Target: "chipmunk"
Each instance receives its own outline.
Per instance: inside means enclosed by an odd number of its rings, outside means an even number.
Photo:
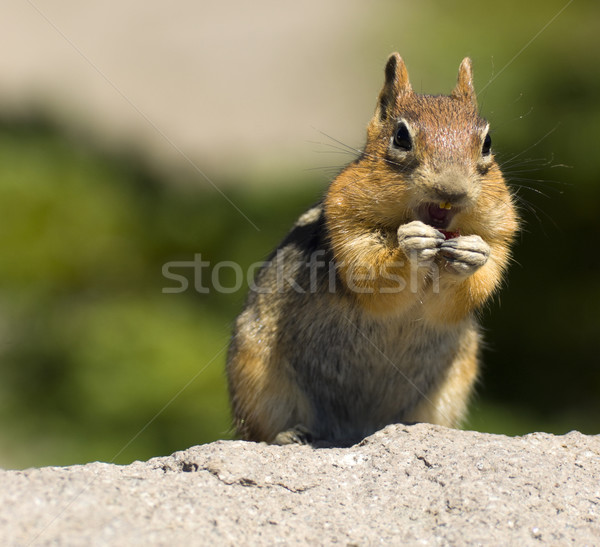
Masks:
[[[385,66],[385,83],[379,95],[375,113],[368,126],[365,150],[332,181],[322,201],[304,213],[258,274],[234,329],[227,360],[228,383],[236,428],[242,439],[280,444],[324,441],[335,442],[359,440],[390,423],[428,422],[457,428],[463,418],[478,370],[478,348],[481,336],[475,314],[500,285],[519,223],[510,192],[492,152],[488,123],[479,116],[469,57],[461,62],[456,86],[450,95],[426,95],[413,92],[403,59],[395,52]]]

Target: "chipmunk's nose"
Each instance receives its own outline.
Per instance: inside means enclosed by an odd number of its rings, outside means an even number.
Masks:
[[[465,205],[469,198],[469,175],[468,170],[460,166],[453,166],[439,170],[430,180],[428,187],[429,199],[439,205],[443,209],[447,209],[453,207],[460,207]]]

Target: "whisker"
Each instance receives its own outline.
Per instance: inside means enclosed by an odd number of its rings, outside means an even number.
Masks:
[[[500,161],[499,164],[502,168],[510,167],[511,168],[522,166],[537,166],[541,168],[551,166],[552,164],[551,160],[544,158],[525,158],[517,159],[513,157],[509,159],[504,161]]]
[[[326,137],[340,145],[345,148],[354,152],[358,153],[359,155],[362,154],[362,150],[360,150],[349,145],[324,132],[313,127],[313,129],[317,131],[322,135]]]
[[[508,177],[508,184],[523,185],[522,183],[535,184],[542,186],[559,194],[564,194],[564,190],[555,187],[558,185],[572,187],[572,184],[564,182],[547,179],[534,179],[523,177]]]
[[[345,148],[329,143],[320,142],[314,141],[306,141],[311,144],[322,146],[330,148],[332,150],[314,150],[315,152],[320,153],[341,153],[356,157],[359,157],[356,151],[349,150]]]
[[[526,113],[518,115],[512,118],[508,118],[499,123],[495,121],[493,125],[494,127],[494,131],[503,127],[507,125],[514,124],[516,121],[521,120],[529,116],[533,112],[534,108],[533,105]],[[514,104],[521,100],[523,96],[522,92],[516,100],[512,103]]]
[[[511,158],[513,160],[520,157],[521,156],[537,146],[553,133],[557,130],[560,125],[560,123],[558,123],[550,130],[537,141],[530,146],[525,149]]]
[[[314,166],[316,167],[305,168],[302,170],[306,172],[315,171],[327,172],[330,174],[334,174],[334,175],[340,172],[343,168],[344,167],[332,166]]]
[[[550,196],[538,189],[529,186],[523,185],[517,185],[518,189],[526,189],[531,191],[546,198],[550,199]]]
[[[518,188],[514,195],[519,203],[527,208],[527,210],[533,214],[540,226],[545,236],[548,237],[548,234],[545,229],[542,220],[538,214],[539,213],[548,220],[557,231],[561,232],[560,226],[556,222],[552,217],[552,216],[545,211],[540,207],[536,205],[532,202],[528,200],[522,195],[518,192]]]
[[[347,149],[356,153],[360,156],[380,160],[392,165],[405,169],[405,166],[388,158],[380,156],[369,154],[364,151],[350,146],[330,135],[324,132],[313,127],[317,131],[324,136],[332,140]]]

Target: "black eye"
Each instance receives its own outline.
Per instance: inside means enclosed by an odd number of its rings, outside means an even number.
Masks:
[[[489,133],[487,133],[484,139],[482,147],[482,156],[486,156],[490,154],[492,141],[491,137]]]
[[[410,151],[412,148],[412,142],[411,137],[409,131],[407,127],[404,123],[400,123],[394,135],[393,143],[395,147],[405,151]]]

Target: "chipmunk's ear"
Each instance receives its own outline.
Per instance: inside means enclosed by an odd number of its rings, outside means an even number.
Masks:
[[[474,90],[471,58],[465,57],[461,63],[459,70],[457,83],[451,95],[456,98],[475,105],[477,104],[475,90]]]
[[[379,95],[376,112],[376,117],[382,121],[392,116],[397,100],[400,95],[407,94],[412,91],[406,67],[401,57],[398,53],[393,53],[388,60],[385,69],[385,83]]]

